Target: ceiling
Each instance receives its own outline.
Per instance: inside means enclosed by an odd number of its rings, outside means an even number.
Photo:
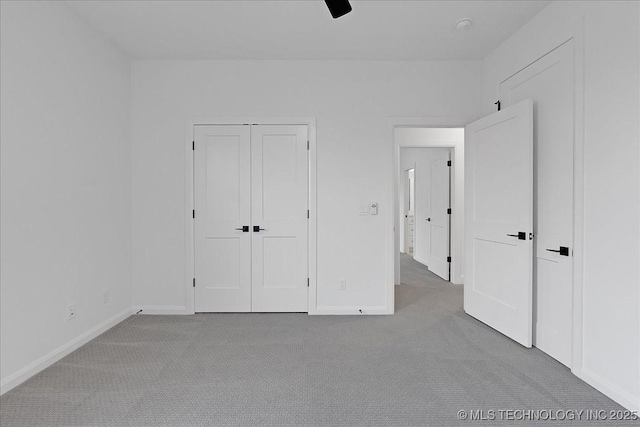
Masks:
[[[350,0],[354,11],[336,20],[332,19],[323,0],[255,1],[122,1],[67,1],[70,7],[109,38],[132,58],[141,59],[230,59],[235,60],[258,59],[309,60],[481,60],[547,5],[549,1],[504,0],[494,1],[366,1]],[[474,24],[465,32],[456,31],[455,23],[462,18],[471,18]]]

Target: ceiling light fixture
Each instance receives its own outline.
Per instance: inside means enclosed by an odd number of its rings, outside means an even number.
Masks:
[[[472,24],[472,20],[468,18],[467,18],[459,20],[456,24],[456,29],[459,31],[464,31],[468,30],[471,26]]]
[[[336,19],[352,11],[352,8],[348,0],[324,0],[333,18]]]

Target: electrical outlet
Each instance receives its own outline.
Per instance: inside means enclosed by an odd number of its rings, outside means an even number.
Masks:
[[[75,304],[72,304],[68,306],[67,316],[68,320],[71,320],[75,318],[76,313],[76,309]]]
[[[103,290],[103,304],[107,304],[109,301],[109,291],[107,290]]]
[[[341,279],[339,282],[339,290],[347,290],[347,283],[345,279]]]

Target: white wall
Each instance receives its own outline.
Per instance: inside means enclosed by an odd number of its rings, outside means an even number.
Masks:
[[[638,161],[640,144],[639,117],[640,64],[639,2],[588,1],[584,2],[553,2],[537,16],[483,61],[483,88],[482,107],[485,115],[493,111],[499,83],[570,37],[584,37],[584,128],[577,131],[584,132],[584,248],[583,270],[576,273],[583,275],[582,311],[577,323],[582,322],[581,346],[573,349],[578,361],[574,361],[573,372],[628,408],[640,410],[640,313],[638,261],[640,257],[639,238],[640,201],[639,196],[640,165]]]
[[[452,180],[451,195],[452,199],[451,236],[451,282],[457,284],[462,284],[464,280],[464,156],[464,128],[397,127],[394,131],[395,144],[403,151],[407,151],[406,147],[452,147]],[[400,284],[399,234],[395,241],[395,254],[396,258],[395,265],[395,282]],[[404,218],[400,213],[396,218],[396,229],[400,230],[399,218]],[[395,198],[396,212],[400,212],[399,199]]]
[[[392,136],[386,119],[391,116],[419,116],[460,117],[469,121],[477,117],[480,81],[480,62],[434,62],[228,61],[134,61],[132,82],[133,166],[133,257],[134,305],[167,312],[179,312],[186,307],[185,220],[191,209],[185,206],[185,123],[188,118],[228,116],[313,116],[317,118],[318,289],[317,294],[318,306],[328,311],[355,312],[360,308],[391,310],[385,296],[393,282],[393,265],[386,259],[393,249],[392,228],[393,209],[391,180],[394,155]],[[378,216],[358,216],[358,205],[378,201],[380,208]],[[348,291],[339,291],[338,283],[341,278],[347,279]]]
[[[1,98],[1,283],[0,287],[1,315],[1,385],[4,392],[86,340],[130,314],[131,302],[131,255],[130,130],[130,62],[64,5],[56,2],[11,2],[1,1],[1,63],[0,76]],[[67,305],[76,303],[76,319],[67,321]],[[103,305],[103,290],[109,290],[110,302]]]

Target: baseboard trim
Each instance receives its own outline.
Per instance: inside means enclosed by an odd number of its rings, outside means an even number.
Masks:
[[[133,306],[133,313],[138,313],[141,315],[190,315],[195,313],[189,312],[185,306]]]
[[[614,384],[605,379],[599,375],[587,369],[584,368],[580,369],[575,369],[571,371],[579,378],[605,395],[629,410],[640,412],[640,400]]]
[[[33,362],[11,375],[4,379],[0,383],[0,395],[4,394],[53,364],[106,331],[131,316],[132,312],[130,307],[103,322],[91,329]]]
[[[386,315],[393,314],[393,310],[390,311],[387,307],[383,306],[360,307],[338,306],[320,306],[313,310],[309,310],[309,315]]]

